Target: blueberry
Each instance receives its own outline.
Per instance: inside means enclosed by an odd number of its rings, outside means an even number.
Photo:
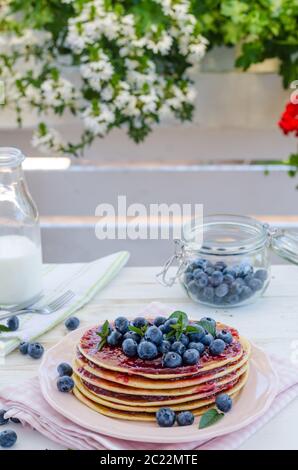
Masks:
[[[223,277],[224,277],[221,271],[215,270],[210,277],[210,282],[211,286],[216,287],[220,285],[223,281]]]
[[[223,262],[223,261],[219,261],[215,263],[214,266],[217,271],[224,271],[227,267],[226,263]]]
[[[207,333],[201,340],[201,343],[206,346],[210,346],[210,345],[213,341],[214,338],[213,337],[211,334]]]
[[[221,339],[215,339],[211,344],[209,347],[209,348],[211,355],[216,356],[222,354],[226,346],[226,343]]]
[[[200,354],[198,350],[196,349],[188,349],[184,352],[183,357],[183,363],[186,365],[196,365],[200,358]]]
[[[223,270],[224,277],[225,276],[231,276],[234,280],[237,276],[237,273],[235,269],[231,268],[227,268]]]
[[[200,321],[205,322],[210,324],[210,326],[215,327],[216,327],[216,322],[213,318],[209,317],[202,317],[200,320]]]
[[[166,333],[166,334],[170,332],[171,331],[172,331],[171,325],[177,324],[178,320],[177,318],[171,318],[167,320],[164,324],[164,333]]]
[[[240,264],[239,268],[240,272],[239,271],[239,276],[244,277],[253,272],[253,267],[248,263],[244,262]]]
[[[68,330],[72,331],[78,328],[79,324],[80,324],[80,320],[76,317],[69,317],[65,322],[65,326]]]
[[[215,270],[214,268],[215,267],[210,266],[206,267],[206,268],[204,272],[209,276],[211,276]]]
[[[258,269],[254,274],[254,278],[261,280],[261,281],[265,282],[265,280],[266,280],[268,276],[268,272],[264,269]]]
[[[116,318],[115,323],[114,322],[116,330],[118,330],[121,334],[125,334],[127,332],[129,327],[129,323],[128,319],[122,316]]]
[[[155,344],[159,344],[162,340],[163,339],[163,335],[159,328],[157,326],[153,325],[154,326],[150,326],[146,331],[145,335],[145,339],[148,341],[150,341]]]
[[[205,348],[204,344],[200,342],[190,342],[188,346],[189,349],[194,349],[198,350],[198,351],[200,355],[204,352]]]
[[[177,414],[177,424],[180,426],[185,426],[192,425],[194,421],[194,416],[192,412],[188,411],[183,411]]]
[[[28,353],[28,349],[29,343],[27,342],[21,342],[19,345],[19,352],[20,350],[21,354],[26,355]]]
[[[243,288],[241,294],[241,300],[245,300],[249,298],[253,295],[253,292],[251,288],[247,286],[243,286]]]
[[[70,364],[63,362],[65,363],[60,363],[57,368],[58,373],[60,377],[63,376],[72,376],[73,372],[73,370]]]
[[[60,392],[67,393],[73,390],[74,386],[74,382],[72,378],[68,376],[61,376],[63,377],[59,377],[57,381],[57,387]]]
[[[189,338],[191,342],[200,342],[201,340],[205,335],[205,331],[203,327],[199,325],[191,325],[196,327],[196,332],[193,332],[189,334]]]
[[[185,352],[186,348],[186,347],[183,343],[179,341],[175,341],[171,346],[171,348],[170,350],[177,353],[181,355]]]
[[[138,345],[138,343],[132,339],[130,338],[126,339],[125,339],[122,344],[122,349],[125,355],[129,357],[133,357],[137,355]]]
[[[43,354],[44,352],[44,348],[40,343],[36,342],[37,343],[29,343],[28,348],[28,355],[33,358],[35,359],[39,359]]]
[[[234,293],[240,295],[242,293],[244,286],[245,288],[245,283],[243,279],[241,278],[237,278],[234,283],[233,282],[230,288],[231,293]]]
[[[138,347],[137,351],[140,358],[144,360],[151,360],[155,358],[158,354],[158,351],[156,346],[154,343],[147,341],[142,341],[138,346]]]
[[[227,302],[232,305],[237,304],[240,300],[238,294],[230,294],[227,298]]]
[[[197,280],[198,285],[202,288],[207,286],[208,284],[209,279],[207,274],[203,273],[202,273]]]
[[[107,343],[111,346],[117,346],[119,343],[122,337],[122,334],[117,330],[113,330],[109,335],[107,338]]]
[[[165,408],[160,408],[156,413],[156,418],[157,422],[160,427],[171,427],[174,425],[176,418],[175,412],[170,408],[169,408],[163,407]]]
[[[232,407],[232,400],[228,394],[222,393],[217,396],[215,402],[216,405],[219,410],[225,413],[229,411]]]
[[[222,298],[226,296],[229,291],[229,288],[227,284],[226,283],[222,283],[217,287],[215,289],[215,295],[220,298]]]
[[[179,339],[179,340],[183,345],[187,347],[189,343],[189,339],[187,335],[183,333],[182,334]]]
[[[164,354],[170,351],[171,345],[170,341],[164,340],[158,345],[158,351],[163,354]]]
[[[223,280],[224,283],[228,285],[232,285],[235,280],[235,278],[230,274],[225,274]]]
[[[248,282],[248,286],[253,290],[251,291],[255,292],[262,289],[263,285],[263,281],[257,278],[253,278]]]
[[[201,299],[208,302],[212,302],[214,295],[214,288],[211,286],[207,286],[202,290]]]
[[[10,448],[16,443],[17,439],[17,434],[12,430],[5,430],[0,433],[0,447],[5,448]]]
[[[131,331],[127,331],[123,337],[124,340],[129,339],[131,339],[138,343],[141,341],[141,336],[135,332]]]
[[[193,261],[193,264],[192,262],[193,269],[198,268],[204,269],[206,267],[207,263],[207,261],[205,259],[199,258],[197,260]]]
[[[9,331],[14,331],[18,330],[19,326],[19,320],[17,316],[11,316],[7,321],[7,327],[11,330]]]
[[[199,279],[199,278],[204,272],[201,268],[197,268],[193,271],[192,275],[195,280]]]
[[[165,323],[167,319],[166,318],[162,316],[159,316],[155,318],[153,324],[158,327],[159,327]]]
[[[194,295],[196,295],[198,294],[200,290],[200,286],[198,285],[197,281],[192,281],[188,284],[187,288],[190,293]]]
[[[9,419],[5,419],[4,416],[7,411],[8,410],[1,409],[0,412],[0,426],[4,425],[8,423]]]
[[[193,279],[193,274],[190,272],[186,272],[184,275],[184,282],[186,285],[190,283]]]
[[[133,322],[133,326],[135,326],[137,328],[141,328],[147,326],[148,322],[144,317],[136,317]]]
[[[164,355],[162,363],[163,365],[163,367],[170,368],[174,368],[178,367],[182,365],[182,358],[178,353],[170,351]]]
[[[233,340],[233,337],[230,331],[226,330],[220,330],[217,334],[217,338],[222,340],[227,344],[231,344]]]
[[[11,416],[10,421],[13,422],[15,424],[20,424],[21,422],[18,418],[12,417]]]

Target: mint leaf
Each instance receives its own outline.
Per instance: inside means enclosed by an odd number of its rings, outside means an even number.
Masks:
[[[205,320],[200,320],[200,321],[196,323],[201,326],[206,330],[214,337],[216,336],[216,327],[212,324]]]
[[[140,335],[141,336],[145,335],[144,334],[143,330],[142,328],[138,328],[134,326],[130,325],[129,326],[129,330],[134,332]]]
[[[103,348],[107,341],[106,338],[107,337],[103,338],[100,342],[98,346],[98,351],[99,351]]]
[[[221,413],[219,412],[215,409],[210,409],[202,415],[200,419],[199,425],[199,429],[202,429],[210,426],[217,423],[219,421],[224,417],[224,413]]]
[[[0,324],[0,332],[9,332],[11,331],[7,326]]]
[[[188,318],[186,313],[181,311],[175,311],[170,315],[169,319],[173,318],[177,318],[179,324],[185,328],[187,326],[188,322]]]
[[[110,330],[110,326],[108,320],[106,320],[101,328],[101,330],[97,332],[97,335],[101,337],[101,340],[98,345],[98,350],[100,351],[106,343],[107,341],[107,337],[109,336]]]
[[[198,331],[198,330],[197,326],[189,325],[185,328],[185,332],[187,333],[191,333],[195,332],[194,333]]]

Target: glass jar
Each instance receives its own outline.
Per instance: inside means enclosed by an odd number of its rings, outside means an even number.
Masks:
[[[20,304],[32,300],[42,292],[42,257],[38,211],[28,190],[22,167],[24,157],[21,151],[15,148],[0,148],[0,280],[0,305],[4,307]]]
[[[167,262],[158,277],[162,284],[170,286],[178,279],[191,299],[195,301],[213,307],[222,307],[226,308],[239,306],[252,302],[261,296],[267,288],[270,281],[270,248],[284,258],[298,264],[298,232],[287,232],[277,229],[270,228],[269,226],[249,217],[234,215],[219,215],[204,216],[204,221],[194,221],[191,225],[184,227],[182,240],[175,240],[176,246],[176,252]],[[168,269],[175,260],[178,261],[178,270],[175,276],[168,278],[167,274]]]

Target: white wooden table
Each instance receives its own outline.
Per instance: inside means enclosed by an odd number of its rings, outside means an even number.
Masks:
[[[86,307],[76,314],[81,318],[81,326],[87,326],[107,318],[112,318],[120,314],[132,316],[140,312],[147,303],[154,301],[160,301],[172,305],[176,308],[183,310],[195,318],[199,318],[207,314],[234,326],[243,334],[265,350],[288,359],[295,359],[294,348],[298,349],[298,268],[294,266],[273,266],[273,278],[269,287],[263,298],[254,304],[237,309],[223,310],[210,309],[193,303],[186,297],[184,292],[179,285],[169,288],[161,287],[155,280],[155,275],[159,268],[124,268],[119,276]],[[297,425],[298,409],[298,398],[253,436],[245,442],[241,449],[298,449]],[[0,388],[12,383],[21,384],[23,380],[35,375],[40,362],[15,352],[6,358],[5,363],[0,365]],[[23,429],[18,425],[9,425],[18,432],[18,442],[14,449],[62,449],[58,445],[45,438],[35,431]],[[46,349],[52,346],[66,334],[65,328],[62,324],[40,338]]]

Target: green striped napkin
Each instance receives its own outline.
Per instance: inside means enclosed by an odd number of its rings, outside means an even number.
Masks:
[[[68,290],[72,290],[76,296],[64,307],[53,314],[44,316],[35,314],[20,316],[20,328],[14,332],[2,333],[0,337],[0,356],[4,356],[16,348],[21,341],[32,341],[54,327],[90,301],[95,294],[96,294],[112,280],[127,262],[129,258],[129,253],[124,250],[89,263],[54,264],[44,266],[43,276],[44,296],[35,306],[41,306],[47,304]]]

